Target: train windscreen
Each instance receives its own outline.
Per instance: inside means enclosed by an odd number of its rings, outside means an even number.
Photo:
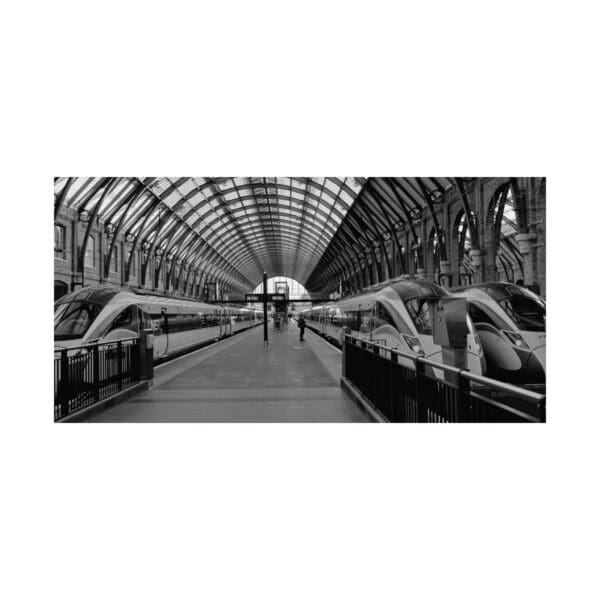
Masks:
[[[543,303],[529,297],[522,295],[513,295],[499,302],[502,307],[515,322],[520,330],[534,332],[545,332],[546,326],[546,312]]]
[[[93,303],[83,302],[70,302],[57,305],[55,312],[54,325],[54,338],[56,341],[77,339],[83,337],[102,309],[102,307]]]
[[[404,303],[412,320],[419,333],[423,335],[432,335],[432,331],[431,314],[429,304],[430,299],[424,298],[415,298]]]

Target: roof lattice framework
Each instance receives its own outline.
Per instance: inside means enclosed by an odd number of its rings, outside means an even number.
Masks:
[[[74,177],[55,179],[55,217],[63,206],[78,212],[82,220],[100,222],[113,240],[121,236],[136,249],[141,249],[146,257],[159,256],[158,272],[165,259],[168,264],[185,266],[187,271],[219,277],[233,291],[244,292],[254,289],[266,271],[270,276],[287,276],[299,282],[312,292],[330,292],[345,278],[355,279],[360,286],[367,287],[376,279],[398,271],[395,259],[398,252],[415,253],[416,261],[432,244],[435,262],[447,261],[448,237],[457,233],[458,258],[467,274],[472,268],[470,254],[479,248],[482,223],[487,217],[495,235],[491,249],[497,256],[497,267],[508,274],[522,269],[523,259],[516,238],[517,233],[526,232],[524,191],[515,178],[499,178],[491,200],[478,216],[474,212],[473,195],[479,182],[477,178],[389,177],[351,178],[330,177],[318,178],[257,177],[225,178],[191,177],[137,177],[97,178]],[[447,223],[442,204],[460,203],[459,223]],[[430,264],[430,277],[435,266]],[[373,265],[378,275],[372,276]]]
[[[234,286],[240,289],[252,289],[262,278],[262,273],[285,274],[301,282],[307,280],[366,181],[360,178],[267,178],[223,178],[187,177],[148,178],[120,177],[116,178],[56,178],[55,189],[57,208],[63,205],[96,217],[108,227],[149,250],[197,266],[210,263],[229,275]]]

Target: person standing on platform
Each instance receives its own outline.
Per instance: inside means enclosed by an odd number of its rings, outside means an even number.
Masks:
[[[298,319],[298,326],[300,330],[300,341],[304,341],[304,333],[306,325],[305,322],[303,315],[300,315]]]

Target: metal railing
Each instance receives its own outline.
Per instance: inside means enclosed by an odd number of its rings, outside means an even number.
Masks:
[[[105,399],[137,383],[140,378],[140,363],[139,340],[137,336],[113,342],[95,343],[65,349],[55,350],[54,363],[54,421],[62,419]]]
[[[397,351],[376,343],[345,335],[343,374],[389,422],[546,422],[546,396],[523,388],[481,376],[423,358]]]

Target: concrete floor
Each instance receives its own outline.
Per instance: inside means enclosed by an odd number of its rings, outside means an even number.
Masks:
[[[340,387],[341,367],[341,352],[311,332],[306,330],[304,343],[299,341],[299,331],[295,324],[290,324],[286,332],[274,333],[271,322],[269,326],[269,347],[263,345],[263,327],[258,327],[155,369],[154,385],[149,390],[91,418],[90,422],[364,422],[370,420]]]

